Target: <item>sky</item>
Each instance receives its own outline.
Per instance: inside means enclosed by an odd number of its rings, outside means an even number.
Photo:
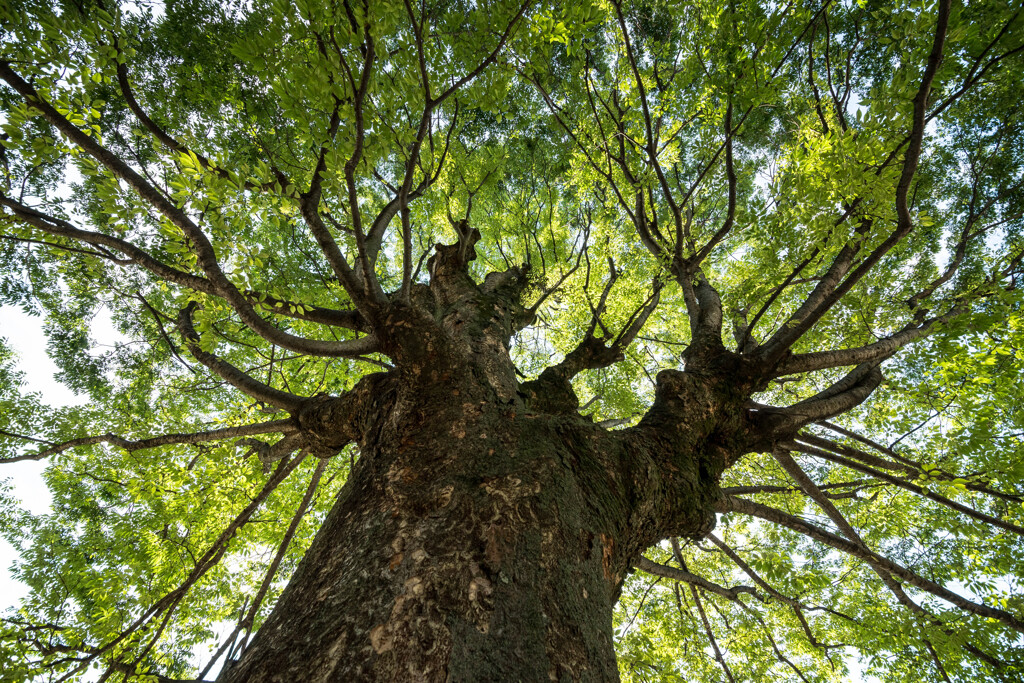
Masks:
[[[53,378],[58,369],[46,354],[46,340],[41,327],[42,319],[30,317],[14,306],[2,306],[0,310],[0,333],[19,355],[18,368],[24,372],[28,390],[41,392],[44,402],[54,406],[83,404],[87,398],[76,395]],[[0,479],[9,479],[14,488],[14,495],[20,499],[24,507],[36,515],[50,511],[51,497],[42,477],[46,462],[24,461],[0,465]],[[26,587],[12,578],[8,570],[16,557],[13,546],[0,538],[0,612],[17,603],[26,593]]]
[[[19,355],[17,368],[25,373],[26,390],[38,392],[42,395],[42,402],[51,406],[83,405],[88,397],[76,395],[53,377],[59,369],[46,354],[47,341],[42,328],[43,319],[27,315],[14,306],[0,306],[0,334]],[[51,509],[52,498],[42,476],[46,461],[24,461],[0,465],[0,481],[7,479],[24,508],[35,514],[47,514]],[[0,537],[0,613],[18,604],[28,591],[26,586],[12,577],[10,569],[17,557],[16,549]],[[98,345],[112,345],[120,339],[106,312],[101,312],[94,321],[91,335]],[[208,653],[202,648],[195,648],[196,661],[205,664]],[[230,631],[230,625],[218,624],[215,629],[220,639]],[[209,675],[216,678],[220,668],[219,662]]]

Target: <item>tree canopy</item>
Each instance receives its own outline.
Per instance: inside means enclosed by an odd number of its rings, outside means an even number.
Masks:
[[[760,378],[742,407],[762,438],[725,466],[715,531],[652,546],[626,580],[615,618],[620,674],[625,681],[845,681],[851,655],[885,681],[1019,680],[1024,674],[1024,315],[1019,281],[1024,274],[1024,16],[1016,3],[995,0],[874,2],[711,0],[293,0],[135,2],[10,0],[0,5],[0,301],[42,316],[61,381],[91,399],[82,407],[52,408],[23,390],[15,356],[0,346],[0,459],[45,459],[54,510],[33,516],[2,490],[1,529],[22,554],[14,573],[32,592],[0,625],[0,679],[12,680],[197,680],[239,652],[266,617],[360,455],[355,443],[335,448],[309,442],[295,417],[311,396],[351,396],[362,378],[408,362],[389,317],[398,305],[414,305],[445,257],[460,262],[485,294],[515,285],[524,291],[508,351],[521,382],[570,381],[579,412],[611,431],[629,429],[649,413],[662,371],[697,370],[715,344]],[[126,340],[110,350],[94,349],[90,328],[105,310]]]

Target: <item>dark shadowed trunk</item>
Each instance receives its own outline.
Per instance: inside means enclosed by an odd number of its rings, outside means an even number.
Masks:
[[[697,534],[707,529],[716,479],[694,462],[668,467],[660,462],[663,446],[638,429],[614,434],[577,417],[523,412],[514,403],[495,405],[447,380],[415,393],[381,390],[386,403],[353,474],[273,614],[244,658],[223,678],[228,681],[481,680],[617,680],[612,641],[612,612],[625,572],[640,551],[669,534]]]
[[[507,347],[517,310],[517,273],[495,275],[478,287],[458,267],[445,274],[445,255],[459,261],[452,247],[440,249],[432,264],[432,285],[417,294],[429,304],[392,309],[387,325],[394,335],[398,369],[365,378],[346,400],[324,398],[309,405],[300,418],[305,432],[320,434],[328,451],[351,438],[357,440],[362,454],[338,500],[271,616],[240,660],[224,671],[221,681],[618,681],[612,638],[612,613],[625,575],[644,549],[670,535],[701,536],[712,528],[719,476],[737,447],[725,435],[741,432],[739,399],[723,376],[667,371],[659,375],[656,403],[637,427],[612,432],[579,415],[567,372],[547,372],[537,380],[518,385]]]

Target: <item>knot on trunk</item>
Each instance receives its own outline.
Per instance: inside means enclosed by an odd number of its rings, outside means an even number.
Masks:
[[[363,377],[351,390],[340,396],[321,394],[310,398],[301,406],[295,418],[312,453],[320,457],[328,457],[335,454],[348,443],[355,442],[362,445],[375,424],[391,412],[397,389],[397,380],[389,373],[374,373]]]
[[[553,368],[547,368],[537,379],[522,383],[519,388],[519,393],[527,407],[531,412],[557,414],[575,412],[579,407],[579,401],[568,379]]]
[[[456,243],[451,245],[435,244],[435,253],[428,261],[428,271],[433,281],[441,280],[458,273],[465,273],[468,264],[476,258],[474,246],[481,238],[481,233],[476,229],[471,229],[461,220],[456,227],[459,237]]]

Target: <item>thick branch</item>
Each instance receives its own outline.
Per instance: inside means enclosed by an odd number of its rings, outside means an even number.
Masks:
[[[223,379],[250,397],[281,409],[293,412],[303,403],[303,398],[271,387],[255,379],[236,367],[201,348],[200,339],[193,326],[192,314],[198,305],[192,301],[178,316],[177,325],[189,351],[197,360]]]
[[[366,332],[370,329],[368,323],[363,315],[357,310],[342,310],[309,305],[304,303],[280,299],[264,293],[249,290],[246,294],[254,301],[268,310],[278,315],[362,332]]]
[[[912,324],[906,326],[898,332],[871,344],[860,347],[833,350],[793,355],[781,362],[772,374],[778,376],[797,374],[829,368],[869,363],[876,364],[891,357],[903,347],[925,336],[939,323],[946,321],[963,311],[961,306],[945,315],[936,317],[920,325]]]
[[[785,408],[780,408],[748,402],[748,406],[756,410],[755,420],[761,428],[759,433],[774,438],[787,434],[795,434],[802,426],[847,412],[861,403],[878,387],[883,378],[881,371],[874,365],[862,364],[835,383],[815,396]]]
[[[692,288],[695,310],[690,311],[690,327],[693,341],[686,353],[687,358],[694,357],[704,353],[718,354],[724,347],[722,340],[723,312],[721,298],[717,291],[710,283],[699,267],[695,273],[697,285]],[[684,291],[690,283],[685,280]],[[689,301],[686,307],[691,308]]]

